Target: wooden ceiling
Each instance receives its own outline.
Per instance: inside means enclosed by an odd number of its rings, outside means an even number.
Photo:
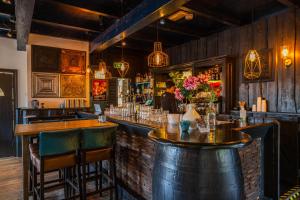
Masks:
[[[162,18],[153,18],[151,22],[143,27],[136,29],[125,38],[126,44],[126,48],[141,51],[151,51],[153,44],[157,37],[157,32],[159,40],[163,42],[164,48],[167,48],[176,45],[232,27],[251,23],[253,17],[256,19],[277,13],[297,3],[297,0],[197,0],[188,0],[184,4],[179,6],[174,10],[169,10],[170,12]],[[101,37],[108,29],[111,26],[122,22],[121,18],[135,9],[144,1],[140,0],[91,0],[87,1],[77,0],[35,0],[30,32],[40,34],[86,41],[95,42],[95,39]],[[16,23],[15,3],[13,0],[11,5],[7,4],[0,0],[0,36],[8,37],[6,36],[16,37],[15,21]],[[178,10],[182,10],[193,14],[193,20],[182,19],[177,21],[169,21],[168,17]],[[121,43],[116,41],[111,44],[110,48],[121,47]],[[152,0],[155,2],[169,2],[166,0]],[[164,24],[160,23],[163,18]]]

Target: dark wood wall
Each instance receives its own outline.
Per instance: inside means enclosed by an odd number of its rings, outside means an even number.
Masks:
[[[262,82],[262,91],[263,95],[268,101],[268,110],[274,112],[300,112],[300,9],[289,9],[285,11],[259,20],[254,23],[254,38],[253,45],[255,49],[273,48],[273,53],[272,61],[275,74],[274,82]],[[232,28],[215,34],[174,47],[167,49],[170,59],[171,65],[182,63],[214,56],[225,55],[231,55],[236,57],[236,80],[237,90],[236,94],[237,100],[243,100],[247,102],[249,106],[256,102],[256,98],[260,93],[260,87],[259,83],[243,83],[242,79],[244,60],[247,52],[252,46],[252,25],[248,25],[240,27]],[[290,54],[292,58],[292,65],[286,69],[282,62],[280,51],[282,45],[288,45],[290,48]]]

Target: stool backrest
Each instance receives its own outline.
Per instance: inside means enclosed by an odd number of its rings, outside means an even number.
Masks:
[[[40,156],[47,156],[64,154],[75,151],[79,148],[80,141],[79,140],[80,133],[80,129],[72,129],[74,130],[59,131],[45,132],[41,132],[39,135],[39,150]]]
[[[105,127],[101,127],[99,128],[90,128],[84,129],[82,130],[81,147],[83,149],[95,149],[105,147],[109,147],[113,146],[114,142],[115,142],[116,134],[117,127],[108,127],[110,128]]]

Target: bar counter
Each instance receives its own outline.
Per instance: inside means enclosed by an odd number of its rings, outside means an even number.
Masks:
[[[117,138],[116,157],[118,182],[121,187],[121,199],[179,199],[185,197],[184,199],[197,199],[195,195],[201,195],[195,185],[201,187],[206,184],[210,184],[215,191],[214,193],[219,194],[216,198],[224,197],[233,193],[229,190],[220,190],[222,186],[229,188],[228,184],[238,184],[231,187],[236,189],[236,196],[230,196],[230,199],[255,199],[264,196],[264,181],[262,177],[264,176],[262,151],[263,151],[261,138],[273,127],[273,123],[249,124],[242,127],[235,123],[223,123],[217,126],[214,133],[202,133],[194,132],[185,136],[180,136],[178,127],[173,127],[150,121],[125,117],[115,116],[107,116],[109,121],[119,124],[119,132]],[[241,170],[233,171],[226,173],[233,176],[233,182],[224,182],[224,177],[218,174],[219,178],[208,176],[208,169],[217,169],[219,160],[227,162],[219,165],[230,165],[231,168],[237,168],[234,165],[240,165]],[[194,174],[180,176],[178,171],[181,166],[174,166],[179,163],[184,170],[190,167],[196,166],[200,163],[205,163],[208,159],[212,159],[210,163],[203,164],[202,182],[192,177],[201,177],[199,170]],[[179,185],[174,182],[170,184],[175,179],[180,182],[189,183],[189,185]],[[191,196],[185,196],[189,193],[195,193]],[[194,183],[191,179],[197,180]],[[205,152],[200,155],[199,152]],[[241,174],[243,178],[239,177]]]

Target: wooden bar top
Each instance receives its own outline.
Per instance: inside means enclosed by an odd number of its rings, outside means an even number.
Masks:
[[[15,135],[18,136],[23,136],[36,135],[43,131],[55,131],[72,129],[79,128],[103,127],[111,127],[118,126],[117,124],[110,122],[100,122],[96,119],[91,119],[89,120],[74,120],[70,121],[54,122],[41,123],[27,124],[17,124],[15,130]]]

